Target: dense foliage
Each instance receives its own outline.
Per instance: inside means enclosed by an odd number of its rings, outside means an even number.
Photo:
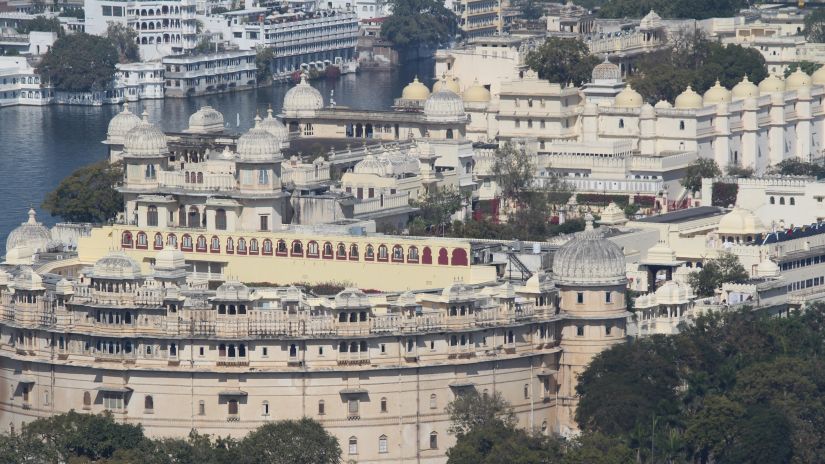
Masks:
[[[738,185],[734,183],[720,182],[716,182],[712,184],[712,192],[711,205],[721,207],[730,207],[736,204],[738,193]]]
[[[337,440],[323,429],[320,424],[308,418],[272,422],[260,427],[242,439],[215,438],[192,431],[187,439],[151,439],[145,436],[140,425],[120,424],[109,414],[95,415],[71,412],[36,420],[25,426],[20,433],[0,436],[0,464],[48,464],[60,462],[74,463],[129,464],[335,464],[340,462],[341,451]]]
[[[432,47],[448,43],[457,31],[457,16],[444,6],[444,0],[389,0],[388,4],[393,14],[386,18],[382,25],[381,36],[393,43],[394,47],[399,50],[413,49],[419,46]]]
[[[774,318],[748,311],[704,316],[675,336],[655,336],[616,346],[598,355],[579,379],[580,402],[577,418],[585,433],[603,433],[620,440],[635,451],[642,462],[759,463],[818,462],[825,451],[825,363],[825,306],[815,305],[800,313],[793,313],[785,318]]]
[[[275,56],[275,52],[273,48],[266,46],[262,46],[257,49],[255,61],[257,70],[256,75],[257,82],[260,84],[264,84],[270,80],[272,76],[271,67],[271,63]]]
[[[724,86],[730,89],[747,75],[752,82],[758,82],[768,76],[764,58],[758,50],[730,44],[726,46],[709,40],[699,32],[683,32],[675,35],[668,48],[644,55],[639,59],[635,73],[629,79],[630,84],[650,102],[661,100],[673,101],[689,84],[697,92],[702,93],[715,84],[717,79]]]
[[[789,76],[799,68],[804,72],[811,75],[820,68],[823,64],[802,60],[804,61],[789,64],[786,68],[784,75],[786,78]]]
[[[717,258],[706,260],[702,268],[689,276],[689,283],[696,295],[704,297],[707,296],[713,296],[716,289],[720,288],[723,283],[740,283],[746,281],[749,275],[739,261],[738,257],[734,254],[727,252],[721,252]]]
[[[571,83],[577,86],[584,82],[590,82],[592,70],[601,60],[597,57],[590,54],[588,46],[579,38],[568,38],[550,37],[539,47],[529,53],[526,60],[529,67],[537,72],[541,78],[546,79],[551,82],[564,84]]]
[[[107,161],[102,161],[78,169],[60,182],[56,189],[47,194],[41,207],[53,216],[58,216],[67,221],[101,223],[115,218],[123,209],[122,196],[114,187],[121,182],[123,175],[123,168],[121,163],[111,164]]]
[[[59,20],[57,17],[48,18],[44,16],[40,15],[27,22],[24,23],[16,30],[20,33],[27,34],[33,31],[48,32],[54,32],[58,34],[58,36],[63,36],[64,32]]]
[[[119,58],[118,51],[108,38],[91,35],[84,33],[76,33],[59,38],[44,56],[37,69],[45,81],[49,82],[58,90],[77,92],[83,92],[95,90],[102,90],[111,84]]]
[[[812,9],[805,17],[804,22],[804,29],[803,33],[808,41],[813,42],[821,43],[825,42],[825,8]]]
[[[722,172],[714,159],[706,158],[699,158],[688,166],[683,177],[680,181],[681,185],[686,188],[689,192],[696,192],[701,190],[702,182],[702,178],[712,178],[721,176]]]
[[[137,44],[137,40],[138,34],[134,29],[123,24],[112,22],[107,26],[106,36],[116,48],[121,63],[127,63],[140,61],[139,48]]]
[[[641,18],[653,10],[663,18],[679,18],[702,19],[717,17],[727,17],[734,16],[739,10],[748,6],[748,2],[744,0],[650,0],[643,1],[635,0],[607,0],[603,2],[588,0],[584,4],[600,4],[599,16],[606,18]]]
[[[790,158],[784,160],[771,168],[771,172],[782,175],[799,176],[811,176],[820,179],[825,178],[825,166],[820,164],[803,161],[797,158]]]

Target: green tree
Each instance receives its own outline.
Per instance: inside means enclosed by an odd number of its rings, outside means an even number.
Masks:
[[[341,450],[336,438],[329,434],[317,421],[305,417],[299,420],[285,420],[267,424],[262,426],[245,437],[240,444],[243,458],[241,462],[245,464],[339,464],[341,457]]]
[[[790,158],[784,160],[776,165],[771,169],[774,173],[787,176],[810,176],[815,177],[818,179],[825,177],[825,167],[821,166],[821,165],[803,161],[797,158]]]
[[[749,167],[744,167],[740,165],[734,164],[730,164],[725,168],[725,172],[727,176],[742,178],[749,178],[753,177],[754,173],[753,168]]]
[[[138,33],[135,30],[128,26],[120,23],[110,22],[106,31],[106,37],[111,41],[118,53],[120,63],[127,63],[140,61],[139,48],[137,44]]]
[[[434,226],[444,233],[446,225],[449,224],[451,216],[460,210],[464,204],[465,198],[457,189],[450,187],[443,187],[429,192],[423,200],[415,200],[411,204],[419,209],[418,217],[422,221],[418,222],[425,228]]]
[[[382,23],[381,36],[391,42],[396,49],[404,51],[413,49],[419,46],[432,47],[448,43],[457,30],[457,18],[454,13],[445,7],[443,0],[391,0],[387,3],[393,13]]]
[[[123,208],[122,196],[114,187],[122,181],[123,169],[120,163],[112,165],[106,161],[102,161],[78,169],[60,182],[56,189],[49,193],[41,206],[53,216],[58,216],[67,221],[100,223],[113,219]]]
[[[543,4],[534,0],[521,0],[516,2],[514,6],[520,11],[522,18],[529,20],[536,20],[542,17],[544,13]]]
[[[229,11],[227,8],[220,6],[216,6],[218,7],[213,7],[211,10],[211,14],[216,15],[225,13]]]
[[[586,433],[575,438],[568,448],[561,462],[564,464],[627,464],[635,461],[635,457],[633,451],[619,438],[598,433]]]
[[[273,48],[264,46],[258,48],[255,59],[257,71],[256,77],[259,84],[267,82],[271,79],[272,75],[270,66],[275,57],[275,52]]]
[[[600,63],[600,58],[590,54],[588,46],[579,38],[566,38],[550,37],[538,48],[528,53],[526,61],[529,67],[537,72],[541,78],[557,83],[565,84],[570,83],[577,85],[590,80],[593,67]]]
[[[514,427],[517,422],[511,406],[498,391],[492,395],[481,395],[474,390],[458,396],[447,405],[445,410],[450,418],[450,426],[448,430],[451,434],[459,436],[469,433],[473,429],[481,428],[491,425],[502,425],[508,428]]]
[[[525,203],[528,193],[535,188],[534,184],[537,167],[533,157],[524,148],[520,148],[510,142],[506,142],[496,150],[496,157],[492,169],[493,176],[504,198],[515,203]]]
[[[825,42],[825,9],[821,8],[817,8],[809,11],[804,19],[804,28],[803,33],[809,42],[814,42],[821,43]]]
[[[40,15],[25,23],[24,23],[17,29],[19,33],[27,34],[33,31],[46,32],[53,32],[58,34],[58,38],[65,35],[61,24],[57,17],[48,18],[44,16]]]
[[[702,178],[712,178],[721,176],[722,173],[715,160],[708,158],[699,158],[689,165],[686,170],[684,176],[680,181],[681,185],[690,191],[695,193],[701,189],[702,182]]]
[[[114,46],[107,38],[95,36],[84,33],[76,33],[58,39],[51,48],[44,56],[36,70],[58,90],[81,92],[104,89],[111,84],[115,71],[115,65],[118,61],[118,53]]]
[[[803,60],[803,61],[795,63],[788,65],[783,75],[787,78],[789,76],[799,68],[804,72],[811,75],[819,69],[823,65],[821,64]]]
[[[523,464],[536,464],[559,463],[562,455],[562,449],[560,441],[554,438],[531,434],[520,429],[497,422],[473,428],[465,434],[459,436],[455,445],[447,451],[448,464],[496,464],[509,462]]]
[[[732,253],[722,251],[716,259],[707,260],[699,271],[690,275],[689,282],[696,294],[703,297],[714,295],[716,289],[721,288],[722,283],[738,283],[747,280],[749,276],[747,272],[741,264],[737,256]]]

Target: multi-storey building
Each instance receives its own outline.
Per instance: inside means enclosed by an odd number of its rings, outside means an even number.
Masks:
[[[353,64],[358,33],[358,16],[352,11],[326,9],[310,12],[268,13],[267,9],[256,9],[248,13],[244,11],[230,13],[224,16],[229,20],[219,20],[206,23],[207,28],[210,32],[219,34],[243,50],[255,50],[260,47],[268,47],[274,50],[275,57],[269,65],[275,79],[287,77],[296,71],[324,70],[328,65],[337,65],[342,72],[347,72]]]
[[[194,49],[197,44],[197,21],[195,17],[195,0],[154,0],[150,1],[112,0],[90,0],[84,5],[85,17],[85,29],[88,34],[104,35],[109,23],[116,23],[131,27],[138,33],[138,42],[142,60],[154,60],[168,55],[185,53]]]
[[[509,3],[507,0],[452,0],[445,5],[457,15],[460,28],[468,38],[492,36],[503,32],[505,25],[504,15]]]
[[[168,97],[185,97],[254,87],[257,81],[256,77],[255,50],[241,51],[232,51],[164,57],[162,61],[165,71],[165,92]]]
[[[520,426],[543,432],[569,434],[575,432],[576,376],[599,351],[626,340],[625,271],[623,253],[596,230],[586,230],[557,251],[552,274],[538,273],[523,283],[449,284],[441,290],[368,294],[351,287],[332,297],[319,297],[294,287],[256,287],[229,280],[213,291],[187,281],[188,255],[181,240],[152,253],[152,268],[147,272],[131,249],[109,253],[88,267],[49,265],[56,273],[74,269],[73,280],[23,267],[0,273],[0,389],[6,393],[0,403],[0,427],[18,429],[23,422],[71,410],[93,412],[110,411],[117,420],[140,423],[151,436],[186,436],[193,428],[202,433],[239,436],[271,420],[312,417],[338,438],[345,459],[371,463],[412,461],[442,464],[454,439],[448,432],[447,403],[464,392],[499,393],[513,405]],[[381,271],[364,263],[343,261],[361,287],[366,276]],[[451,266],[433,268],[436,275]],[[395,273],[386,280],[404,279]]]
[[[116,65],[117,71],[115,76],[116,86],[123,89],[123,97],[125,101],[137,101],[143,99],[162,99],[164,96],[164,66],[158,62],[139,62],[137,63],[120,63]]]
[[[39,75],[35,73],[35,69],[30,65],[25,57],[17,56],[13,57],[0,57],[0,106],[25,105],[41,106],[52,103],[53,92],[52,88],[43,84]]]

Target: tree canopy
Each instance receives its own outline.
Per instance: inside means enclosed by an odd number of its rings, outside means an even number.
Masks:
[[[585,436],[599,433],[620,441],[637,453],[636,462],[761,463],[815,462],[825,453],[825,429],[819,425],[825,421],[825,363],[822,357],[825,350],[825,306],[817,303],[781,319],[749,310],[702,316],[675,336],[654,336],[615,346],[597,355],[580,377],[577,389],[580,397],[577,419]]]
[[[815,177],[818,179],[825,177],[825,166],[818,164],[804,161],[797,158],[787,158],[771,168],[772,173],[788,176],[810,176]]]
[[[643,1],[633,0],[607,0],[602,2],[587,0],[586,4],[596,5],[601,2],[601,7],[598,12],[599,16],[605,18],[641,18],[653,10],[663,18],[677,18],[704,19],[716,17],[727,17],[734,16],[739,10],[748,6],[746,0],[647,0]]]
[[[19,33],[27,34],[33,31],[46,32],[54,32],[58,34],[58,37],[63,37],[64,32],[59,20],[57,17],[48,18],[44,16],[40,15],[27,22],[21,24],[21,26],[17,29]]]
[[[803,32],[807,40],[811,42],[821,43],[825,42],[825,8],[818,8],[810,11],[804,18],[804,28]]]
[[[730,89],[747,75],[752,82],[758,82],[768,76],[764,58],[758,50],[737,45],[724,45],[709,40],[700,32],[683,32],[675,34],[668,48],[643,55],[638,61],[635,73],[628,79],[631,85],[649,101],[667,100],[672,101],[690,85],[696,92],[702,93],[715,84],[717,79],[724,86]]]
[[[601,60],[597,57],[590,54],[588,46],[579,38],[568,38],[550,37],[538,48],[528,53],[526,61],[529,67],[537,72],[541,78],[557,83],[565,84],[572,83],[577,86],[584,82],[590,82],[592,70]]]
[[[432,47],[448,43],[457,31],[457,18],[454,13],[445,7],[444,0],[389,0],[388,4],[391,8],[392,14],[382,23],[381,36],[391,42],[396,49],[403,50],[410,49],[420,46]]]
[[[101,223],[115,218],[118,213],[122,211],[123,205],[122,195],[115,189],[116,185],[122,181],[123,173],[122,163],[112,164],[105,160],[78,169],[60,182],[56,189],[46,195],[42,208],[47,211],[53,216],[58,216],[67,221]]]
[[[704,264],[700,270],[690,275],[689,282],[695,293],[699,296],[713,296],[716,289],[720,288],[723,283],[739,283],[748,279],[749,275],[739,261],[737,256],[728,252],[722,252],[717,258],[708,260]]]
[[[691,192],[696,192],[700,190],[702,185],[702,178],[710,178],[722,176],[722,172],[715,160],[708,158],[699,158],[688,166],[683,177],[680,181],[681,185]]]
[[[76,33],[57,39],[51,49],[44,56],[36,70],[58,90],[77,92],[82,92],[105,89],[112,81],[119,58],[117,49],[108,38],[91,35],[84,33]]]
[[[118,53],[120,63],[127,63],[140,61],[139,48],[136,41],[138,35],[135,30],[128,26],[120,23],[110,22],[106,31],[106,37],[111,41]]]
[[[308,418],[270,422],[258,428],[240,440],[199,434],[193,430],[186,439],[167,438],[163,439],[151,439],[145,436],[141,426],[119,423],[108,413],[97,415],[71,412],[37,420],[26,425],[20,433],[0,436],[0,464],[49,464],[58,462],[75,463],[126,464],[339,464],[341,456],[340,446],[335,438],[322,428],[320,424]]]

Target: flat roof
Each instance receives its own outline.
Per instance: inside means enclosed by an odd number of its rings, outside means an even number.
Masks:
[[[724,214],[725,212],[722,208],[711,206],[701,206],[694,208],[690,208],[644,218],[638,220],[635,222],[655,223],[672,224],[681,223],[690,221]]]

